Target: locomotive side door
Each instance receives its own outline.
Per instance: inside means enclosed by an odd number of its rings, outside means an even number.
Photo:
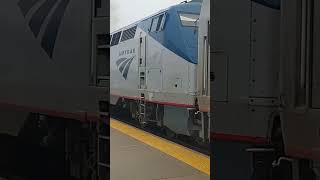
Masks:
[[[144,36],[145,37],[140,37],[139,44],[139,55],[138,70],[139,80],[138,89],[141,90],[145,90],[147,88],[146,85],[146,37]]]
[[[282,5],[282,14],[281,55],[280,89],[282,130],[286,154],[290,156],[316,160],[320,160],[320,2],[317,0],[285,0]]]

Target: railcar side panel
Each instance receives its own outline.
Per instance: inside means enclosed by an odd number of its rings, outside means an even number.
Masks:
[[[41,1],[37,2],[34,6],[29,9],[25,9],[24,4],[17,0],[12,1],[0,1],[0,22],[4,28],[1,28],[0,35],[1,40],[0,45],[2,59],[0,67],[0,81],[1,85],[0,94],[0,104],[4,106],[7,105],[22,107],[29,111],[43,112],[60,115],[64,112],[69,115],[78,114],[80,119],[86,119],[84,112],[95,115],[99,110],[98,104],[101,96],[108,98],[108,88],[97,88],[90,85],[90,69],[92,58],[92,39],[93,37],[91,31],[93,18],[92,13],[92,0],[78,1],[58,1],[46,12],[36,10],[46,7]],[[106,25],[101,34],[106,39],[108,30]],[[108,19],[107,16],[103,22],[107,24]],[[7,20],[9,15],[10,21]],[[38,14],[41,12],[46,14]]]

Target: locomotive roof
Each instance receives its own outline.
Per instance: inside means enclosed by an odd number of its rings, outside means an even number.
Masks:
[[[189,5],[191,3],[199,3],[203,1],[201,0],[193,0],[189,2],[182,2],[182,3],[171,6],[165,9],[159,10],[159,11],[148,16],[144,18],[134,22],[128,25],[114,31],[110,33],[111,35],[121,31],[125,29],[127,29],[136,25],[143,21],[147,20],[162,13],[166,12],[171,9],[174,8],[175,8],[186,5],[187,4]]]

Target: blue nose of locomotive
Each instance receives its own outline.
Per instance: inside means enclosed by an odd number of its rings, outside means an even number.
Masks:
[[[201,3],[195,2],[193,3],[188,3],[174,6],[168,10],[168,15],[167,20],[164,31],[164,45],[169,49],[174,52],[181,57],[190,62],[197,65],[198,53],[198,30],[197,23],[199,16],[201,8]]]
[[[201,7],[201,3],[197,2],[191,2],[187,3],[181,4],[171,7],[166,11],[167,13],[164,25],[163,31],[157,32],[150,32],[149,35],[159,42],[165,47],[179,56],[193,64],[197,64],[198,54],[198,31],[197,22],[200,15]],[[148,21],[145,21],[139,26],[148,33],[150,24]]]

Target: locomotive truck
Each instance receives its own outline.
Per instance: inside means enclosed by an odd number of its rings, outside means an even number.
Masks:
[[[108,116],[109,94],[109,43],[109,0],[2,0],[0,4],[0,50],[1,59],[0,67],[0,176],[9,179],[19,177],[25,179],[76,179],[83,180],[109,179],[109,129]]]

